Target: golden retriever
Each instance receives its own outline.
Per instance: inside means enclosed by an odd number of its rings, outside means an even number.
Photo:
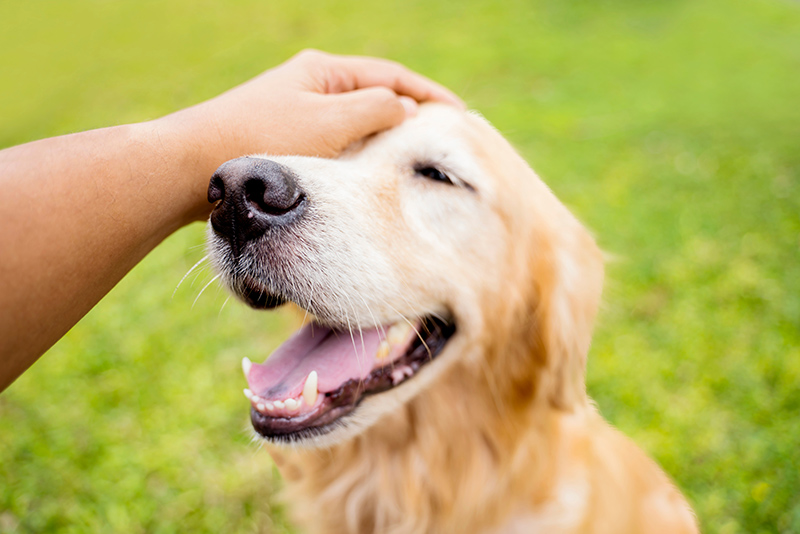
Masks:
[[[697,533],[696,521],[685,499],[653,461],[601,418],[584,390],[585,364],[603,281],[603,256],[590,235],[495,129],[478,115],[427,103],[415,118],[353,146],[338,159],[256,156],[233,160],[220,167],[209,185],[209,200],[216,203],[208,228],[212,261],[231,290],[255,308],[269,308],[292,301],[310,314],[307,323],[262,365],[244,361],[253,427],[263,436],[287,483],[287,497],[297,522],[312,533]]]

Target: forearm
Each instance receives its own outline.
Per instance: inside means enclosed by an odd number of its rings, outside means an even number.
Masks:
[[[173,231],[193,220],[204,218],[210,208],[205,199],[205,184],[220,161],[202,154],[193,148],[201,145],[181,137],[174,121],[161,121],[109,128],[40,141],[0,151],[0,212],[3,218],[3,230],[0,234],[0,311],[0,355],[4,361],[0,368],[0,390],[7,386],[99,301],[137,262]]]

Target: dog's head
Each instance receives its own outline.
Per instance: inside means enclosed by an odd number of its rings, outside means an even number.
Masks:
[[[492,388],[516,404],[546,403],[564,410],[584,402],[584,366],[603,279],[602,258],[592,238],[494,128],[479,116],[436,104],[421,105],[419,114],[398,127],[364,140],[337,159],[257,156],[233,160],[221,166],[210,182],[209,200],[216,203],[208,230],[212,261],[232,291],[255,308],[271,308],[291,300],[309,313],[312,320],[262,364],[245,363],[254,428],[262,435],[277,442],[330,443],[355,434],[414,397],[455,365],[475,380],[475,389],[491,374]]]

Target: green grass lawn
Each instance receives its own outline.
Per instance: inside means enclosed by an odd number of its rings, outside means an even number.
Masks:
[[[153,118],[212,96],[307,47],[394,58],[450,86],[487,117],[513,142],[557,193],[596,234],[602,247],[614,256],[588,370],[589,390],[605,416],[658,460],[690,498],[706,533],[800,533],[800,3],[786,0],[675,0],[384,1],[379,3],[270,1],[77,1],[0,2],[0,147],[77,130]],[[207,269],[191,276],[172,294],[184,273],[204,255],[201,224],[176,233],[145,260],[69,334],[0,397],[0,532],[291,532],[273,497],[281,482],[267,455],[251,441],[240,359],[262,360],[288,333],[288,316],[255,312],[231,300],[214,284],[198,295],[212,276]]]

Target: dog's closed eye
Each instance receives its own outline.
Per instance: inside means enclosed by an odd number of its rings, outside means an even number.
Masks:
[[[455,185],[449,176],[439,169],[431,165],[421,165],[415,166],[415,173],[419,175],[434,181],[443,182],[451,185]]]
[[[450,185],[463,187],[474,192],[475,189],[469,184],[458,178],[453,178],[444,171],[433,165],[428,163],[421,163],[414,166],[414,170],[415,174],[435,182],[439,182]]]

